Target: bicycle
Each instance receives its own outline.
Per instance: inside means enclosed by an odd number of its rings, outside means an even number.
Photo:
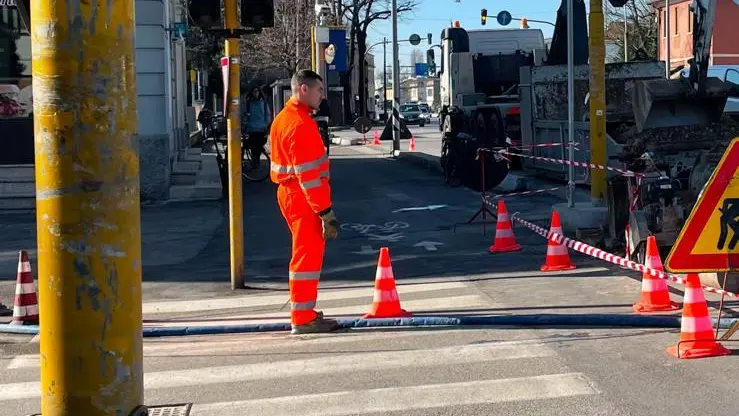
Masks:
[[[246,179],[252,182],[261,182],[267,179],[270,175],[270,167],[271,161],[266,144],[261,147],[259,155],[259,160],[253,163],[251,152],[247,148],[241,153],[243,154],[242,161],[242,176]],[[242,134],[242,147],[248,139],[248,134]],[[266,163],[262,165],[262,154],[266,158]],[[263,170],[259,169],[264,166]]]

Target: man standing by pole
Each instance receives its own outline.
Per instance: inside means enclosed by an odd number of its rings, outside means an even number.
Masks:
[[[136,81],[134,46],[134,0],[107,2],[73,2],[61,0],[35,0],[31,9],[35,135],[36,201],[40,314],[40,373],[41,411],[44,416],[84,415],[88,416],[145,415],[143,383],[141,252],[139,160],[137,140]]]
[[[289,283],[291,306],[292,334],[327,332],[340,328],[336,320],[324,318],[322,313],[315,310],[325,247],[325,240],[337,238],[339,224],[332,209],[331,190],[329,182],[329,160],[315,121],[311,117],[311,113],[318,109],[324,94],[323,79],[312,70],[299,70],[291,79],[292,98],[275,118],[270,131],[271,145],[271,180],[278,184],[277,197],[281,212],[292,234],[292,256],[289,267]]]

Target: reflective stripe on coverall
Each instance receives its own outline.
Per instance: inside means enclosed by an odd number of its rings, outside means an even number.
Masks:
[[[331,203],[329,179],[329,161],[316,122],[309,116],[312,109],[292,97],[284,108],[275,118],[270,131],[271,151],[271,180],[279,185],[277,196],[280,209],[292,234],[292,256],[289,267],[289,283],[291,303],[291,321],[293,325],[303,325],[315,319],[317,315],[314,309],[316,305],[318,288],[325,248],[320,214],[327,212],[331,209]]]

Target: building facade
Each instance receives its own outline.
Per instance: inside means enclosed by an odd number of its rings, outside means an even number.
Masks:
[[[179,0],[135,0],[136,20],[135,45],[138,131],[140,144],[141,197],[143,201],[168,199],[173,166],[186,153],[188,125],[185,118],[186,110],[187,88],[184,38],[176,28],[178,22],[186,22],[187,13]],[[25,198],[30,205],[34,202],[33,167],[34,162],[30,25],[29,11],[31,0],[7,0],[0,7],[0,144],[3,148],[0,158],[0,178],[6,183],[16,181],[27,185],[0,197],[1,198]],[[24,177],[17,176],[22,170]],[[18,167],[29,167],[19,171]]]
[[[664,61],[667,55],[666,47],[669,40],[669,60],[671,68],[687,64],[688,59],[693,58],[693,13],[689,10],[692,0],[669,0],[669,25],[667,25],[666,1],[662,0],[654,0],[653,5],[657,11],[659,34],[659,59]],[[718,0],[711,46],[710,65],[739,65],[739,27],[736,23],[739,18],[739,0]],[[668,28],[670,33],[666,33]]]

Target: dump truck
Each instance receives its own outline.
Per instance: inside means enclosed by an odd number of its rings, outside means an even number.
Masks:
[[[535,29],[499,29],[465,30],[456,22],[453,27],[445,28],[440,35],[441,56],[439,69],[441,106],[440,117],[440,129],[442,136],[442,148],[440,161],[448,181],[456,180],[473,189],[482,189],[480,166],[476,159],[477,149],[506,146],[506,140],[516,140],[520,137],[518,85],[521,67],[542,64],[546,50],[546,45],[542,31]],[[485,188],[489,189],[501,183],[508,173],[509,164],[489,153],[485,155]],[[433,47],[427,51],[427,61],[435,66],[435,55]]]

